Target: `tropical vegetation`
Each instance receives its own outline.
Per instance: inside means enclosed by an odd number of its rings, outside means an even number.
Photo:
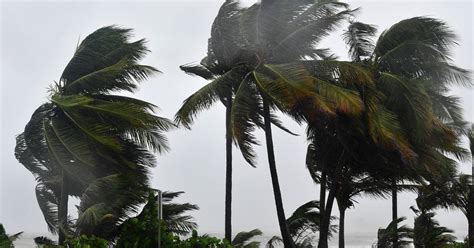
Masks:
[[[131,29],[109,26],[98,29],[81,42],[60,77],[50,88],[47,101],[35,110],[24,130],[16,139],[15,156],[35,177],[37,201],[50,232],[59,236],[57,244],[45,237],[35,238],[37,244],[46,247],[157,247],[226,247],[247,248],[260,247],[264,243],[254,240],[263,234],[258,228],[232,235],[233,144],[237,147],[248,164],[256,166],[257,129],[263,130],[280,235],[265,242],[265,247],[328,247],[328,240],[337,234],[340,247],[345,247],[345,218],[348,209],[355,208],[359,197],[392,198],[391,223],[377,231],[378,240],[373,247],[454,247],[467,245],[455,242],[453,231],[435,221],[435,211],[442,208],[460,210],[466,217],[468,225],[468,247],[474,247],[474,124],[470,129],[462,114],[461,100],[450,92],[451,87],[473,87],[470,72],[455,65],[451,55],[453,46],[459,42],[447,23],[432,17],[415,17],[399,21],[379,34],[375,26],[354,20],[360,10],[335,0],[262,0],[246,8],[235,0],[225,0],[213,22],[206,55],[199,64],[187,64],[179,67],[186,73],[209,81],[185,100],[172,121],[156,115],[156,105],[131,97],[123,96],[122,91],[134,93],[140,83],[160,71],[140,62],[149,51],[144,40],[131,41]],[[219,101],[225,106],[225,151],[226,155],[224,239],[199,234],[190,212],[200,209],[195,204],[174,202],[183,192],[163,192],[162,207],[156,204],[158,195],[149,182],[149,169],[156,165],[156,156],[169,150],[166,132],[176,127],[190,128],[199,114]],[[312,179],[319,187],[319,197],[300,206],[287,219],[277,171],[272,126],[294,135],[280,120],[281,114],[306,127],[306,166]],[[320,48],[322,40],[342,25],[346,27],[342,36],[348,48],[349,60],[338,59],[329,48]],[[412,228],[401,224],[407,219],[398,215],[398,194],[401,190],[417,193],[416,205],[411,208],[416,215]],[[79,199],[77,219],[71,219],[68,204],[70,196]],[[471,158],[473,165],[472,175],[460,174],[458,164]],[[0,224],[0,244],[10,246],[17,235],[7,236]],[[463,137],[469,138],[470,151],[462,146]],[[339,218],[332,216],[334,203],[339,208]]]

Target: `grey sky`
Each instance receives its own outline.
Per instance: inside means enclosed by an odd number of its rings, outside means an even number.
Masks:
[[[0,38],[1,50],[0,153],[1,157],[0,174],[0,220],[11,233],[19,231],[39,233],[46,232],[46,226],[37,204],[34,192],[35,182],[33,177],[14,157],[15,135],[20,134],[34,110],[46,100],[48,85],[57,80],[66,64],[71,57],[79,38],[83,38],[98,28],[113,24],[135,29],[135,39],[146,38],[152,52],[143,62],[156,67],[164,73],[144,82],[135,96],[158,105],[161,109],[160,115],[172,118],[184,99],[204,84],[203,80],[189,76],[180,71],[178,66],[190,62],[197,62],[205,55],[211,23],[222,1],[171,1],[126,1],[26,2],[0,1],[1,34]],[[153,169],[152,185],[160,189],[187,192],[181,200],[198,204],[201,209],[194,214],[202,232],[222,232],[224,224],[224,175],[225,171],[224,136],[224,108],[218,104],[214,108],[200,115],[191,131],[182,129],[169,132],[172,151],[159,157],[159,165]],[[454,58],[457,65],[473,70],[473,44],[473,3],[469,1],[449,2],[367,1],[351,2],[352,7],[363,7],[356,20],[375,24],[382,30],[405,18],[424,15],[440,18],[448,23],[460,37],[460,46],[454,49]],[[234,149],[234,175],[233,218],[234,232],[258,228],[268,233],[277,233],[278,227],[266,157],[263,146],[256,149],[259,155],[258,168],[252,168],[243,161],[238,150]],[[319,196],[318,189],[311,181],[304,164],[306,145],[303,128],[284,118],[288,127],[302,136],[294,137],[280,131],[273,131],[278,170],[287,216],[300,205]],[[380,200],[361,198],[355,209],[348,210],[346,220],[346,232],[350,234],[365,233],[375,237],[378,228],[386,225],[391,217],[389,200]],[[442,224],[454,229],[459,236],[466,236],[468,225],[460,212],[439,211],[438,218]],[[474,122],[474,94],[472,89],[454,90],[454,94],[462,97],[466,120]],[[406,224],[412,225],[413,216],[408,207],[413,205],[415,196],[411,194],[403,194],[400,198],[399,215],[408,217]],[[346,59],[344,43],[337,32],[323,42],[321,47],[331,47],[341,58]],[[461,168],[463,172],[470,172],[469,166],[466,162]]]

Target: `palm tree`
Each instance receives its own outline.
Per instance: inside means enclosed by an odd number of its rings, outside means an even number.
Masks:
[[[242,44],[248,56],[241,63],[245,65],[246,73],[237,90],[232,108],[232,116],[231,121],[234,137],[245,159],[251,164],[255,164],[255,154],[252,149],[252,145],[259,144],[252,134],[256,127],[264,129],[270,171],[278,219],[284,245],[288,247],[294,247],[287,226],[278,178],[274,153],[271,123],[274,116],[273,111],[277,109],[292,116],[297,120],[305,120],[304,115],[315,108],[325,113],[338,110],[345,112],[353,111],[359,107],[353,105],[354,95],[323,80],[319,80],[308,73],[307,65],[302,60],[306,58],[326,58],[330,57],[326,49],[316,49],[314,45],[335,28],[337,24],[351,15],[352,11],[347,9],[347,4],[332,1],[311,3],[306,1],[285,1],[262,1],[242,11],[240,27],[242,35]],[[321,88],[321,92],[314,92],[314,86]],[[303,109],[304,106],[311,109]]]
[[[404,225],[399,227],[398,225],[407,218],[401,217],[396,220],[390,222],[386,228],[380,228],[378,231],[378,238],[377,243],[372,246],[378,248],[392,248],[394,243],[393,241],[393,237],[397,238],[396,244],[402,247],[409,247],[409,244],[413,242],[408,240],[411,239],[411,235],[414,230]]]
[[[137,84],[158,71],[154,67],[138,64],[138,61],[148,52],[143,39],[130,43],[131,30],[111,26],[99,29],[85,38],[76,49],[73,57],[64,70],[59,81],[51,87],[49,101],[38,108],[25,128],[25,132],[18,136],[15,154],[18,160],[35,175],[38,184],[36,188],[37,199],[50,231],[59,234],[59,244],[63,243],[70,227],[68,217],[68,196],[75,196],[81,199],[77,224],[77,233],[86,233],[100,231],[97,235],[107,238],[115,232],[118,225],[129,214],[137,210],[138,205],[146,200],[148,188],[147,168],[154,166],[154,155],[147,150],[162,152],[168,150],[167,141],[163,132],[173,127],[172,123],[166,119],[153,114],[154,105],[133,98],[109,94],[114,91],[121,90],[132,92],[137,88]]]
[[[320,230],[320,217],[321,213],[320,208],[320,203],[317,201],[309,201],[296,209],[293,213],[287,220],[291,236],[295,243],[297,247],[313,247],[312,243],[315,239],[314,234]],[[336,225],[330,225],[329,236],[331,236],[338,229]],[[336,219],[335,217],[331,217],[331,221]]]
[[[468,72],[453,65],[449,56],[450,48],[457,42],[454,34],[445,23],[436,19],[425,17],[414,17],[397,23],[382,33],[375,44],[372,39],[376,31],[373,26],[357,22],[352,23],[344,35],[351,56],[353,60],[365,65],[375,72],[378,90],[380,90],[386,98],[385,103],[387,108],[398,116],[401,128],[407,132],[407,137],[422,163],[421,167],[430,168],[430,162],[444,156],[437,151],[427,148],[426,140],[436,140],[437,144],[432,147],[439,147],[461,158],[465,157],[465,151],[458,146],[459,140],[458,133],[464,124],[458,99],[448,95],[449,85],[455,84],[465,86],[471,84]],[[397,183],[404,175],[396,175],[392,180],[393,189],[392,194],[392,211],[393,219],[397,219],[397,200],[396,195]]]
[[[453,231],[445,227],[440,226],[438,222],[433,219],[435,213],[423,210],[419,210],[413,207],[410,208],[418,215],[415,218],[415,222],[412,236],[415,248],[428,247],[439,248],[444,247],[449,244],[455,241],[456,237],[452,235]]]
[[[355,201],[354,198],[362,194],[368,194],[375,197],[380,197],[384,198],[391,188],[391,185],[386,182],[382,181],[378,181],[369,175],[352,174],[350,166],[344,168],[343,173],[342,179],[339,183],[336,195],[337,204],[339,209],[339,230],[338,234],[339,240],[339,247],[344,248],[345,246],[345,216],[346,210],[354,206]],[[330,183],[336,183],[335,181]]]
[[[248,8],[243,8],[238,11],[228,11],[225,20],[239,20],[230,32],[223,33],[224,29],[213,28],[211,35],[210,44],[214,44],[218,40],[222,44],[238,44],[237,49],[229,50],[238,54],[238,62],[233,65],[230,71],[224,72],[227,77],[233,73],[237,73],[240,77],[237,83],[231,83],[234,90],[234,99],[232,103],[231,118],[232,134],[244,157],[251,165],[255,165],[255,154],[251,147],[258,143],[251,132],[257,127],[262,128],[266,134],[267,150],[278,217],[281,231],[285,245],[291,248],[291,240],[286,225],[284,212],[276,169],[271,131],[271,124],[282,127],[270,109],[278,108],[286,113],[290,113],[304,103],[326,110],[344,109],[346,112],[355,109],[346,104],[355,98],[350,93],[340,90],[333,93],[334,89],[324,81],[320,82],[323,91],[318,94],[307,94],[314,85],[314,79],[306,74],[300,73],[306,71],[304,63],[287,64],[293,62],[298,62],[306,58],[326,58],[330,56],[326,49],[315,49],[314,44],[333,30],[340,21],[348,17],[353,12],[348,10],[346,4],[337,2],[324,2],[310,3],[306,1],[263,1]],[[210,105],[214,100],[219,99],[218,94],[211,93],[224,86],[214,80],[214,84],[202,92],[203,99],[198,110]],[[229,58],[227,49],[212,49],[213,55],[218,58]],[[226,1],[230,7],[236,1]],[[320,108],[317,103],[325,104]],[[202,61],[209,61],[209,56]],[[297,99],[296,95],[300,94],[301,98]],[[204,74],[209,77],[209,72]],[[187,111],[192,114],[197,112]],[[293,72],[288,75],[287,71]]]
[[[215,19],[211,31],[211,37],[209,40],[207,57],[204,58],[199,65],[184,65],[180,67],[185,73],[198,76],[211,81],[185,100],[175,116],[175,122],[188,128],[193,122],[196,115],[200,112],[211,107],[217,100],[221,100],[226,109],[225,119],[226,131],[226,175],[225,179],[226,183],[225,198],[225,237],[228,241],[232,241],[232,135],[230,123],[231,111],[234,91],[234,87],[243,79],[239,69],[234,68],[240,62],[241,50],[237,43],[238,29],[234,27],[238,25],[239,17],[238,1],[226,1],[221,7],[218,14]]]
[[[299,206],[287,220],[287,224],[289,228],[290,234],[294,243],[296,247],[313,247],[313,243],[316,238],[314,234],[320,230],[320,222],[321,218],[320,203],[317,201],[310,201],[300,206]],[[282,238],[278,236],[274,236],[267,242],[266,247],[271,248],[276,246],[282,242]],[[330,225],[330,237],[338,229],[337,225]],[[331,217],[331,221],[335,220],[335,217]]]
[[[323,170],[327,176],[327,183],[330,189],[323,220],[321,221],[320,244],[322,239],[327,239],[327,224],[324,220],[331,212],[333,200],[337,198],[338,204],[344,212],[350,205],[351,198],[365,190],[369,193],[379,195],[391,188],[386,179],[393,171],[389,168],[380,167],[387,162],[393,163],[401,161],[405,158],[410,161],[410,148],[405,151],[401,150],[402,146],[408,147],[404,140],[395,140],[393,135],[399,132],[393,125],[396,121],[389,123],[380,122],[381,118],[372,121],[382,128],[372,133],[365,133],[360,131],[366,122],[353,117],[341,117],[334,120],[329,120],[318,125],[312,124],[308,129],[308,136],[311,141],[307,156],[307,165],[314,180]],[[398,147],[384,146],[384,142],[373,142],[371,138],[377,137],[387,140],[393,140],[402,145]],[[343,243],[343,234],[340,234],[341,244]],[[386,110],[381,110],[387,114],[391,114]],[[323,166],[331,164],[335,166]],[[345,218],[341,218],[342,224]],[[352,183],[352,179],[357,180]]]
[[[162,209],[162,222],[158,222],[158,216],[157,195],[153,192],[149,192],[148,201],[141,211],[136,217],[130,218],[121,224],[119,237],[117,241],[117,247],[156,247],[158,244],[158,239],[157,234],[161,224],[162,229],[162,233],[181,236],[185,236],[189,234],[199,226],[194,222],[192,216],[188,215],[188,212],[200,209],[197,205],[186,203],[177,203],[172,201],[185,192],[169,192],[166,191],[162,193],[163,208]]]
[[[184,193],[183,191],[177,192],[170,192],[166,191],[162,193],[163,208],[162,210],[164,223],[168,232],[179,235],[187,235],[191,233],[191,231],[197,229],[198,226],[196,222],[193,221],[193,217],[187,214],[187,212],[198,210],[200,209],[197,205],[188,203],[176,203],[172,201]],[[155,200],[152,202],[156,202],[156,198]]]
[[[470,129],[468,133],[468,137],[470,145],[471,159],[472,167],[471,178],[471,182],[470,193],[468,197],[468,204],[466,210],[466,215],[468,219],[468,239],[469,247],[473,247],[474,245],[474,124],[472,124]]]
[[[377,173],[377,169],[366,165],[382,163],[384,160],[377,158],[384,153],[378,152],[378,156],[373,156],[367,161],[368,155],[371,151],[369,146],[359,143],[353,147],[349,147],[347,142],[345,147],[335,138],[330,138],[323,132],[319,132],[312,127],[308,127],[308,138],[311,142],[308,147],[306,163],[311,176],[316,183],[322,178],[323,170],[322,172],[323,164],[337,164],[342,163],[342,171],[338,172],[341,176],[335,181],[336,176],[333,168],[329,167],[324,171],[327,175],[327,184],[331,187],[336,187],[335,196],[339,209],[340,214],[339,221],[339,247],[344,247],[344,231],[345,213],[347,209],[354,206],[355,198],[363,194],[367,194],[376,197],[385,197],[391,192],[392,186],[386,175]],[[343,160],[341,154],[346,150],[353,151],[347,159]],[[399,189],[409,190],[415,187],[408,185],[402,185]],[[351,129],[348,126],[346,130]],[[324,126],[328,127],[328,123]]]

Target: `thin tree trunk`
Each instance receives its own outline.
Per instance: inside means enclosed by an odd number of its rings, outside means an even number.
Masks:
[[[397,218],[398,220],[398,208],[397,189],[396,180],[394,177],[392,180],[392,221],[395,221]],[[398,248],[398,232],[395,232],[392,240],[393,246],[393,248]],[[398,229],[398,226],[395,227]]]
[[[467,212],[468,226],[468,247],[470,248],[474,248],[474,204],[473,206],[474,200],[474,185],[471,185],[470,187],[470,191],[468,197],[468,204],[466,214]]]
[[[343,207],[339,206],[340,217],[339,218],[339,232],[338,236],[339,240],[339,248],[344,248],[345,246],[345,213],[346,209]]]
[[[468,197],[468,207],[467,211],[468,221],[468,247],[470,248],[474,248],[474,152],[472,149],[472,144],[471,146],[471,155],[472,159],[471,160],[472,166],[470,191]]]
[[[293,248],[294,246],[293,242],[290,235],[286,220],[280,188],[276,166],[272,136],[270,116],[270,111],[269,106],[265,98],[263,99],[264,117],[264,121],[266,142],[267,152],[272,183],[277,213],[280,229],[281,234],[285,248]]]
[[[320,235],[319,239],[318,248],[328,248],[328,241],[329,231],[330,219],[333,205],[336,194],[337,183],[334,182],[340,182],[343,166],[343,162],[342,164],[340,160],[335,169],[334,174],[336,178],[334,178],[334,181],[330,186],[329,194],[327,199],[323,220],[321,223],[320,230]],[[343,155],[344,154],[341,154],[341,159]]]
[[[66,236],[67,225],[68,205],[67,181],[67,178],[64,172],[63,173],[61,185],[61,191],[60,200],[58,208],[58,219],[59,223],[58,238],[58,244],[61,245],[64,243]]]
[[[319,196],[320,202],[320,223],[322,223],[325,210],[326,198],[326,182],[327,178],[325,165],[323,164],[322,172],[321,172],[320,191],[320,198]]]
[[[230,90],[227,97],[226,116],[226,178],[225,213],[225,238],[230,242],[232,239],[232,220],[231,216],[232,210],[232,138],[230,120],[231,116],[232,98],[232,93]]]
[[[474,248],[474,206],[472,206],[467,210],[468,218],[468,247],[470,248]],[[471,193],[471,197],[474,197],[474,194]]]

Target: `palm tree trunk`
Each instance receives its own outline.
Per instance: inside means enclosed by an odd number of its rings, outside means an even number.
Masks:
[[[344,248],[345,246],[345,213],[346,209],[343,207],[339,206],[340,217],[339,218],[339,232],[338,236],[339,240],[339,248]]]
[[[293,248],[294,246],[293,242],[290,235],[286,220],[280,188],[276,166],[274,151],[272,136],[270,116],[270,111],[268,103],[265,98],[263,98],[264,122],[267,152],[272,183],[277,213],[280,229],[281,234],[285,248]]]
[[[392,180],[392,221],[395,221],[397,218],[398,220],[398,208],[397,189],[396,180],[394,177]],[[394,235],[392,242],[393,242],[393,248],[398,248],[398,232],[395,232]]]
[[[470,206],[467,210],[468,220],[468,247],[470,248],[474,248],[474,206]],[[473,189],[471,187],[471,192],[470,197],[474,197]]]
[[[230,90],[227,97],[226,116],[226,182],[225,205],[225,239],[230,242],[232,239],[232,221],[231,217],[232,207],[232,139],[230,118],[231,118],[232,97],[232,93]]]
[[[320,223],[322,223],[323,218],[325,209],[326,199],[326,182],[327,178],[325,165],[323,163],[323,166],[321,174],[320,189],[320,198],[319,196],[320,202]]]
[[[468,247],[470,248],[474,248],[474,150],[472,150],[472,141],[470,137],[471,147],[471,157],[472,169],[470,191],[468,197],[467,215],[468,219]],[[471,132],[474,132],[472,129],[471,128]],[[473,128],[474,130],[474,126],[473,124]]]
[[[337,183],[332,183],[330,186],[329,194],[327,200],[323,218],[323,221],[321,222],[320,231],[320,235],[319,239],[318,248],[328,248],[328,241],[329,231],[330,219],[333,205],[336,194]],[[335,169],[334,174],[336,178],[334,178],[334,182],[339,182],[341,179],[343,165],[344,164],[339,161]],[[342,159],[343,154],[342,152],[341,157]]]
[[[468,197],[467,209],[466,213],[468,222],[468,247],[470,248],[474,248],[474,185],[470,185],[470,191]],[[473,160],[473,165],[474,163],[474,158]]]
[[[61,245],[64,243],[66,237],[66,233],[68,209],[68,203],[67,182],[67,178],[64,172],[63,173],[61,187],[60,200],[58,210],[58,219],[59,223],[58,238],[58,244]]]

